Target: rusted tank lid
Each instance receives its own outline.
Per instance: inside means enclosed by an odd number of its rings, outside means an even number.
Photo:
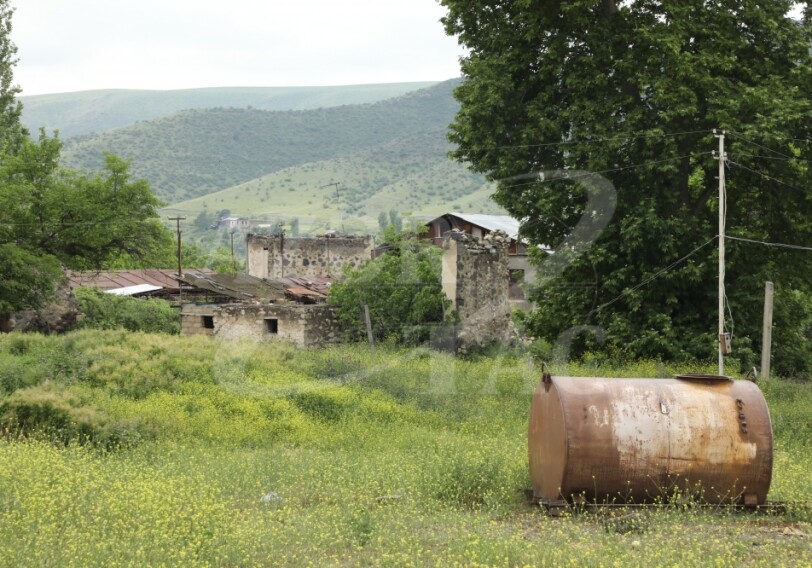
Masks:
[[[716,381],[722,382],[723,381],[730,381],[734,380],[730,377],[721,375],[714,375],[699,373],[688,373],[686,374],[676,375],[675,379],[690,381],[699,381],[703,382]]]

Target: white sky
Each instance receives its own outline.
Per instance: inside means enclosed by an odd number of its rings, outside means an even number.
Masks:
[[[463,53],[455,38],[446,36],[439,21],[445,10],[432,0],[14,0],[12,41],[17,45],[19,61],[14,72],[15,83],[28,95],[106,88],[170,89],[224,86],[306,86],[446,80],[459,75],[458,57]]]

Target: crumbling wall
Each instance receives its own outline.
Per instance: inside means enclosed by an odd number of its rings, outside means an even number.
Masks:
[[[217,308],[217,305],[206,305],[186,304],[182,306],[181,315],[181,335],[214,335],[214,313]]]
[[[183,334],[207,334],[225,340],[249,339],[256,341],[288,341],[300,346],[315,346],[339,342],[341,338],[339,327],[332,307],[325,305],[304,305],[291,303],[279,304],[231,304],[215,306],[184,306],[182,330]],[[211,328],[204,328],[204,317],[211,317]]]
[[[280,235],[257,235],[249,234],[247,238],[248,261],[247,268],[250,275],[262,278],[305,277],[340,275],[346,265],[357,269],[372,258],[373,240],[372,236],[349,236],[291,237]]]
[[[459,320],[456,339],[458,348],[464,350],[500,343],[510,342],[514,334],[514,328],[511,319],[511,308],[508,298],[509,272],[507,251],[510,241],[509,237],[500,231],[493,232],[480,239],[459,231],[451,231],[446,234],[443,246],[442,273],[443,289],[451,304],[448,310],[454,310]]]

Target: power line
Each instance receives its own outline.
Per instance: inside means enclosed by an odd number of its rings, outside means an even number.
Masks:
[[[765,150],[787,158],[792,158],[792,157],[782,152],[773,149],[753,141],[748,139],[741,135],[735,132],[728,131],[728,133],[738,139],[747,143],[758,147]]]
[[[653,138],[667,138],[699,134],[709,134],[711,130],[697,130],[695,131],[689,131],[673,133],[651,134],[643,134],[609,138],[601,138],[570,140],[563,140],[558,142],[542,143],[537,144],[489,146],[473,147],[468,150],[472,151],[483,151],[501,149],[524,148],[539,148],[559,146],[584,145],[596,144],[609,142]]]
[[[727,164],[728,163],[734,166],[738,167],[769,180],[780,184],[807,195],[808,191],[798,188],[781,180],[768,175],[753,169],[747,167],[737,162],[731,161],[733,160],[728,160]]]
[[[566,180],[571,181],[591,177],[596,175],[646,167],[653,165],[678,161],[689,158],[705,155],[711,155],[713,152],[701,152],[693,154],[659,160],[655,160],[639,164],[608,169],[591,172],[585,172],[580,174],[566,175],[550,178],[538,179],[528,182],[509,186],[509,189],[542,183]]]
[[[766,159],[790,162],[795,162],[812,163],[812,160],[810,160],[799,158],[793,158],[795,157],[788,158],[773,156],[755,155],[753,154],[739,153],[737,151],[736,156]]]
[[[135,220],[129,222],[117,221],[113,222],[99,221],[81,221],[71,222],[47,221],[42,223],[36,222],[14,223],[4,222],[0,222],[0,226],[7,227],[24,227],[29,226],[54,228],[55,227],[62,228],[80,226],[130,226],[134,223],[148,222],[151,221],[160,222],[160,219],[154,218],[150,218],[142,221]]]
[[[812,251],[812,247],[780,243],[767,242],[758,240],[739,237],[727,236],[726,238],[731,240],[761,245],[771,247],[782,248],[794,250]]]
[[[718,235],[713,237],[687,254],[638,284],[632,288],[626,290],[613,299],[595,308],[588,313],[587,317],[615,303],[624,297],[645,286],[662,275],[668,272],[680,264],[693,256],[706,246],[717,240]]]
[[[798,138],[779,136],[772,135],[772,138],[774,138],[778,140],[784,140],[797,142],[812,143],[812,139],[808,138]]]

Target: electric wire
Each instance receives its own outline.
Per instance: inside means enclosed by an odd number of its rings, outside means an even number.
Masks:
[[[812,247],[790,244],[761,241],[742,237],[726,236],[726,239],[742,242],[777,248],[782,248],[791,250],[808,251],[812,251]]]
[[[793,158],[787,158],[775,156],[769,156],[750,154],[735,152],[736,156],[754,158],[767,159],[777,161],[795,162],[804,163],[812,163],[812,160],[805,159],[792,157]]]
[[[810,192],[802,189],[785,182],[777,178],[768,175],[743,165],[737,162],[728,159],[727,163],[745,170],[749,172],[760,176],[766,179],[782,185],[794,190],[806,194]]]
[[[690,154],[676,157],[650,161],[644,163],[596,171],[583,172],[579,174],[567,175],[541,179],[536,179],[528,182],[510,185],[508,189],[511,189],[555,181],[570,181],[587,178],[598,175],[633,169],[637,169],[659,164],[673,162],[704,155],[711,155],[713,152],[701,152]]]
[[[569,140],[564,140],[556,142],[533,144],[525,144],[489,146],[475,146],[468,149],[468,151],[475,152],[502,149],[527,148],[539,148],[559,146],[588,145],[610,142],[652,138],[668,138],[700,134],[709,134],[711,130],[697,130],[693,131],[688,131],[672,133],[652,134],[642,134],[618,137],[604,138]]]
[[[696,254],[708,245],[718,239],[718,235],[716,235],[684,256],[670,264],[631,288],[626,290],[611,300],[595,308],[588,313],[587,317],[608,307],[619,301],[626,296],[647,285],[664,274],[670,271]]]
[[[741,135],[737,133],[732,131],[728,131],[728,134],[742,141],[755,146],[772,153],[782,156],[782,157],[792,159],[792,156],[758,143],[748,139]]]

